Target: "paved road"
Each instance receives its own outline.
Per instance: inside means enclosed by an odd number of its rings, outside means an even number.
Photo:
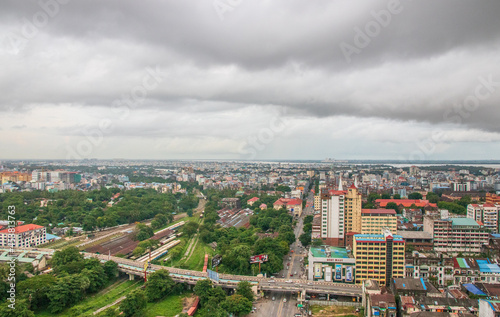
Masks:
[[[307,250],[303,247],[298,238],[303,232],[303,220],[306,215],[311,215],[313,211],[313,207],[306,207],[303,212],[301,216],[298,220],[294,232],[296,237],[296,241],[290,246],[290,252],[284,259],[284,269],[279,272],[278,276],[288,279],[306,279],[307,277],[303,263],[303,258],[307,256]],[[313,204],[314,197],[312,193],[309,193],[307,200],[307,204]]]
[[[293,317],[295,314],[300,313],[300,309],[297,306],[296,293],[294,296],[290,293],[266,292],[266,298],[260,300],[253,306],[257,308],[255,314],[256,317],[267,317],[271,316],[276,317]],[[286,298],[286,303],[282,300]],[[272,300],[274,297],[274,301]]]

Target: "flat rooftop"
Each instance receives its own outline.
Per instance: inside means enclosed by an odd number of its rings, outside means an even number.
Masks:
[[[329,258],[351,258],[350,254],[349,254],[345,248],[334,247],[328,246],[324,246],[322,247],[311,247],[310,250],[313,256],[316,257],[320,257],[327,258],[327,251],[330,251],[330,255]]]
[[[399,230],[397,234],[401,236],[405,239],[431,239],[433,238],[431,234],[427,232],[423,231],[407,231]]]
[[[474,220],[470,218],[450,218],[449,220],[453,221],[452,222],[452,226],[472,226],[479,227],[479,224]]]

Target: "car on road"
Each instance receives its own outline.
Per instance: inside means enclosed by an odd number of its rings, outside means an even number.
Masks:
[[[287,300],[286,297],[285,299],[284,297],[283,302],[285,302],[286,304]]]
[[[293,281],[289,279],[289,280],[286,281],[286,283],[293,283]]]
[[[275,301],[275,297],[272,297],[272,301]]]
[[[292,274],[291,272],[290,277],[293,277],[293,273]]]
[[[295,271],[294,273],[296,276],[297,272],[297,271]]]

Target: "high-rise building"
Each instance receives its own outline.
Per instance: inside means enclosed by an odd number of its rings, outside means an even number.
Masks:
[[[356,283],[362,283],[363,280],[369,279],[378,281],[382,285],[390,285],[391,278],[403,278],[405,265],[405,241],[401,236],[392,234],[389,230],[385,230],[383,234],[360,234],[354,235],[353,246],[353,251],[356,261],[355,277]]]
[[[361,195],[354,184],[347,191],[343,190],[342,180],[340,178],[339,185],[339,189],[327,191],[323,190],[321,194],[321,238],[325,244],[332,246],[346,246],[346,235],[349,233],[361,233]]]
[[[358,191],[357,187],[353,184],[348,188],[346,196],[345,217],[345,223],[346,233],[352,232],[357,233],[361,233],[361,219],[362,199],[362,195]]]
[[[338,190],[337,191],[333,190],[328,191],[324,190],[321,195],[321,238],[324,244],[332,246],[345,246],[345,225],[344,221],[345,211],[345,199],[346,191]]]
[[[483,223],[485,229],[490,229],[494,233],[499,233],[499,220],[500,204],[484,203],[486,204],[469,204],[467,207],[467,218],[473,219],[477,222]]]

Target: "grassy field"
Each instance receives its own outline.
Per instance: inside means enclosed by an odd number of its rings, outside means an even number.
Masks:
[[[347,317],[363,317],[363,312],[356,313],[356,307],[346,306],[327,306],[311,305],[311,309],[313,316],[324,317],[334,317],[338,316]]]
[[[73,307],[58,314],[54,314],[47,311],[37,313],[36,316],[65,316],[69,317],[84,316],[93,316],[92,313],[100,308],[112,303],[119,298],[127,294],[138,287],[143,286],[143,281],[139,280],[130,281],[126,279],[120,279],[120,280],[98,293],[92,296],[87,298]]]
[[[175,295],[169,296],[164,300],[157,303],[148,303],[145,311],[141,313],[141,316],[147,317],[151,317],[162,316],[169,317],[174,316],[182,312],[183,304],[183,298],[191,294],[184,294],[182,295]]]

